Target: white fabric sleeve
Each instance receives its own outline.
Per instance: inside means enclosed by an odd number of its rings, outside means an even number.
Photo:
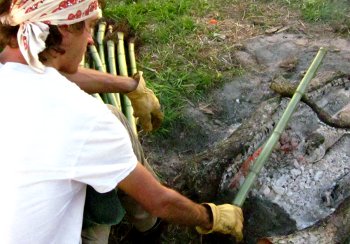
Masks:
[[[74,169],[73,179],[87,184],[93,187],[97,192],[104,193],[109,191],[116,187],[119,182],[129,175],[132,170],[136,167],[137,159],[133,151],[129,136],[125,128],[119,120],[106,108],[106,112],[99,116],[97,121],[92,129],[86,142],[82,147]]]

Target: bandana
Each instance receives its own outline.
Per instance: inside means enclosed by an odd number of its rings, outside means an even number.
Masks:
[[[45,41],[49,33],[49,25],[70,25],[87,19],[94,16],[101,16],[101,11],[97,0],[25,0],[13,0],[12,3],[9,14],[0,17],[0,23],[7,24],[13,26],[19,25],[19,29],[17,34],[17,38],[20,50],[25,59],[31,68],[40,73],[44,72],[45,67],[39,60],[38,54],[45,49]]]

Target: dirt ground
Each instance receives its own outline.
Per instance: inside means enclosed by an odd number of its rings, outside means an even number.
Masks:
[[[243,5],[228,6],[224,13],[214,13],[198,21],[206,22],[215,17],[224,18],[217,23],[218,33],[217,38],[211,39],[201,35],[202,44],[212,50],[212,54],[226,66],[239,64],[246,71],[240,77],[224,77],[227,81],[224,86],[209,93],[206,100],[197,104],[189,103],[185,110],[185,115],[191,126],[174,130],[168,138],[158,140],[151,136],[142,136],[142,142],[149,160],[164,182],[176,188],[176,179],[182,174],[183,162],[200,152],[215,145],[228,137],[250,118],[254,114],[258,113],[261,103],[279,95],[270,88],[271,83],[278,77],[282,77],[292,84],[298,83],[320,47],[326,47],[328,52],[318,71],[317,80],[324,80],[328,77],[329,81],[309,92],[313,101],[333,117],[341,116],[350,122],[350,43],[345,34],[339,32],[339,26],[327,24],[312,24],[301,21],[298,13],[292,13],[279,5],[267,4],[263,7],[266,14],[265,18],[254,16],[242,18]],[[312,109],[301,101],[292,118],[260,175],[245,205],[245,243],[255,243],[258,237],[287,234],[312,225],[317,221],[331,214],[341,201],[350,194],[350,190],[346,186],[349,180],[350,144],[350,128],[337,128],[322,121]],[[232,243],[232,240],[215,235],[204,237],[197,235],[192,229],[173,225],[169,225],[163,234],[163,243]],[[228,167],[223,174],[219,191],[224,192],[231,182],[236,169]],[[281,114],[288,103],[289,98],[282,98],[278,112],[271,114],[271,123],[277,123]],[[251,141],[251,151],[257,150],[261,142]],[[279,15],[270,20],[267,13],[279,11]],[[335,186],[343,186],[340,196],[334,193]],[[249,156],[244,154],[232,160],[243,160]],[[261,140],[267,140],[271,131],[267,131]],[[260,128],[252,128],[252,132],[258,132]],[[220,49],[224,45],[231,48]],[[336,76],[340,72],[343,76]]]

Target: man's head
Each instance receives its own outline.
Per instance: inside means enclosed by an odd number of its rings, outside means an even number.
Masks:
[[[75,51],[74,60],[70,59],[65,60],[71,64],[59,65],[71,68],[68,70],[61,70],[68,72],[74,72],[74,66],[77,65],[76,59],[81,59],[84,52],[78,53],[76,52],[84,43],[86,39],[91,39],[89,31],[93,23],[100,15],[100,11],[97,0],[0,0],[0,44],[7,45],[11,47],[19,47],[23,56],[28,64],[35,70],[39,72],[43,71],[44,67],[43,63],[47,64],[52,61],[52,57],[56,57],[60,55],[67,56],[72,56],[70,52]],[[80,44],[74,43],[74,40],[84,36]],[[70,40],[75,48],[71,48],[67,40]],[[86,45],[82,48],[86,49]]]

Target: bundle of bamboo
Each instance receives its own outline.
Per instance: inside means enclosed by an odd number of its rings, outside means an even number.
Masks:
[[[115,29],[114,24],[108,24],[107,21],[102,20],[93,31],[96,42],[97,43],[89,45],[86,57],[83,61],[83,65],[86,67],[93,68],[97,70],[115,75],[126,76],[131,76],[137,72],[136,64],[136,60],[134,48],[134,39],[126,40],[124,38],[124,33]],[[101,94],[94,94],[94,96],[104,102],[104,103],[113,105],[120,109],[127,118],[136,134],[137,134],[136,122],[133,113],[133,108],[128,97],[122,94],[114,93],[105,93]],[[125,48],[127,48],[128,56],[127,58]],[[117,52],[117,61],[115,55]]]

